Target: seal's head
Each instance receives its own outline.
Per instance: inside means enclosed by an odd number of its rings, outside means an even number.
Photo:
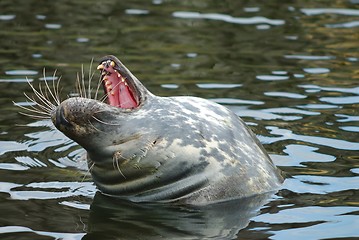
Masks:
[[[152,95],[132,73],[114,56],[110,55],[102,58],[97,68],[101,72],[100,83],[105,91],[102,100],[98,100],[85,97],[72,97],[62,102],[51,115],[51,119],[56,128],[85,148],[88,152],[92,152],[95,148],[97,152],[104,151],[115,142],[119,139],[126,139],[126,130],[120,134],[118,129],[122,127],[131,113],[138,111]],[[113,154],[113,152],[108,152],[108,154]]]

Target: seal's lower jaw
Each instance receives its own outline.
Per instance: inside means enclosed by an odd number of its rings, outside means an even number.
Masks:
[[[108,57],[110,58],[101,62],[97,69],[101,71],[101,78],[105,93],[107,97],[107,103],[112,106],[126,109],[130,109],[137,108],[140,104],[140,97],[136,88],[133,80],[131,75],[126,72],[127,68],[121,69],[121,64],[118,59],[112,59],[112,57]]]

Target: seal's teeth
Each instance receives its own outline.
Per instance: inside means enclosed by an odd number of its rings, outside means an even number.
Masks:
[[[125,82],[125,78],[124,78],[119,74],[117,75],[120,80],[120,82]]]
[[[113,67],[115,67],[115,65],[116,65],[114,61],[111,61],[110,65]]]
[[[97,66],[97,70],[101,70],[104,69],[104,65],[102,64],[101,64]]]
[[[105,84],[107,86],[109,86],[113,83],[110,81],[106,81]]]
[[[113,97],[115,95],[114,91],[112,91],[110,92]]]
[[[106,76],[102,78],[104,79],[103,80],[106,82],[108,79],[108,77]]]

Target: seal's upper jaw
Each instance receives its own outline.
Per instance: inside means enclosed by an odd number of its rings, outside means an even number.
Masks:
[[[129,71],[116,57],[112,56],[106,56],[100,63],[97,69],[101,71],[101,79],[107,99],[107,103],[112,106],[126,109],[130,109],[137,108],[140,104],[141,98],[140,94],[140,90],[136,87],[135,78]]]

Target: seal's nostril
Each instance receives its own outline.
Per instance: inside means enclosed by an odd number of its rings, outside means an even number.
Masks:
[[[61,125],[66,126],[72,126],[70,122],[66,119],[64,113],[64,109],[63,107],[59,107],[56,112],[56,119],[54,124],[58,129]]]

